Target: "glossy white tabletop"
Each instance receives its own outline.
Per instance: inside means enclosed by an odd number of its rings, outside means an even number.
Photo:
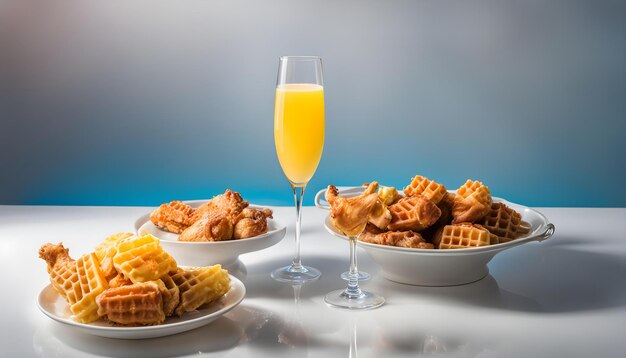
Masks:
[[[489,265],[490,275],[478,282],[462,286],[441,288],[416,287],[389,282],[381,276],[376,265],[359,249],[359,267],[374,276],[363,288],[385,295],[387,303],[379,309],[361,312],[350,312],[327,307],[322,300],[326,293],[346,285],[338,276],[348,267],[348,246],[346,242],[327,234],[323,227],[324,211],[311,207],[304,209],[302,253],[304,263],[321,269],[323,276],[319,281],[297,288],[270,280],[269,271],[290,262],[293,249],[294,208],[275,207],[275,216],[288,225],[287,237],[279,244],[265,250],[241,256],[237,274],[247,287],[247,295],[240,306],[208,326],[174,336],[147,340],[116,340],[89,336],[50,320],[36,308],[36,296],[48,282],[44,261],[37,258],[37,250],[42,243],[62,241],[77,256],[90,250],[104,237],[115,232],[132,230],[135,218],[148,212],[149,208],[127,207],[46,207],[0,206],[0,286],[3,290],[0,300],[4,317],[1,321],[0,357],[42,356],[47,357],[109,356],[114,357],[160,357],[201,355],[220,357],[379,357],[429,355],[461,357],[625,357],[626,351],[626,209],[574,209],[548,208],[540,209],[556,226],[556,235],[542,243],[530,243],[498,254]]]

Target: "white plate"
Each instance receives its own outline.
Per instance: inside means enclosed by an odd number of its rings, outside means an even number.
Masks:
[[[160,229],[153,224],[149,219],[149,213],[137,219],[135,223],[135,230],[139,235],[151,234],[161,240],[161,244],[167,252],[171,254],[176,260],[179,265],[190,266],[203,266],[217,264],[221,264],[226,267],[233,265],[237,260],[239,255],[246,253],[261,250],[273,246],[279,242],[284,238],[287,228],[275,219],[268,219],[268,232],[258,236],[250,238],[217,242],[188,242],[178,241],[178,234],[171,233]],[[196,200],[192,201],[184,201],[194,209],[210,200]],[[249,207],[260,207],[252,205]]]
[[[536,210],[495,197],[493,197],[493,202],[502,202],[513,209],[520,213],[523,219],[531,224],[531,230],[529,234],[521,238],[505,243],[474,248],[448,250],[403,248],[356,241],[358,246],[364,248],[367,253],[376,263],[380,265],[384,276],[389,280],[413,285],[432,286],[448,286],[464,284],[480,280],[489,273],[487,263],[499,252],[533,241],[542,241],[551,237],[555,229],[545,216]],[[333,226],[328,216],[325,221],[325,226],[328,232],[336,236],[347,240],[346,236]],[[363,191],[364,187],[355,187],[339,191],[342,196],[354,196],[359,194]],[[315,202],[317,207],[328,209],[327,204],[321,200],[325,193],[324,189],[316,195]]]
[[[38,297],[38,306],[43,313],[54,320],[89,334],[104,337],[122,339],[136,339],[153,338],[171,335],[191,330],[208,324],[233,309],[243,300],[246,291],[243,283],[230,274],[230,290],[220,300],[204,306],[195,311],[185,313],[180,317],[167,318],[164,324],[152,326],[146,326],[130,327],[116,326],[102,319],[88,324],[80,323],[72,319],[72,315],[64,298],[50,285],[46,286],[40,293]]]

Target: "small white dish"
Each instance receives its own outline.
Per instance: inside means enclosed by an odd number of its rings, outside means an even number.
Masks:
[[[167,336],[191,330],[208,324],[235,308],[245,297],[246,289],[242,282],[231,274],[230,290],[220,300],[204,306],[195,311],[185,313],[180,317],[169,317],[162,325],[132,327],[116,326],[102,319],[88,324],[81,323],[73,320],[67,302],[51,285],[47,285],[40,293],[38,297],[38,308],[46,315],[56,321],[91,335],[121,339],[141,339]]]
[[[497,253],[532,241],[542,241],[551,237],[555,229],[545,216],[536,210],[495,197],[492,201],[504,203],[521,214],[523,220],[531,224],[531,230],[529,234],[521,238],[505,243],[474,248],[445,250],[431,249],[419,249],[403,248],[369,243],[357,241],[357,245],[363,248],[372,259],[381,267],[384,277],[392,281],[413,285],[428,286],[454,286],[473,282],[484,278],[489,272],[487,264]],[[326,230],[333,235],[348,240],[346,236],[334,227],[327,216],[325,222]],[[340,194],[348,197],[358,195],[363,191],[364,187],[357,187],[340,190]],[[322,199],[326,190],[321,190],[315,197],[316,207],[328,209],[327,204]]]
[[[226,267],[232,266],[237,262],[239,255],[250,252],[261,250],[272,246],[278,243],[284,238],[287,228],[275,219],[268,219],[268,232],[258,236],[244,239],[214,242],[190,242],[178,241],[178,234],[171,233],[160,229],[151,222],[148,213],[137,219],[135,223],[135,230],[139,235],[151,234],[161,240],[161,244],[165,250],[173,256],[179,265],[186,266],[203,266],[216,264],[220,264]],[[196,200],[192,201],[184,201],[194,209],[210,200]],[[252,205],[250,207],[260,207]]]

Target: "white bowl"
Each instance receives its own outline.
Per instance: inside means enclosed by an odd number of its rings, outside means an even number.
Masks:
[[[190,242],[178,241],[178,234],[176,234],[161,230],[150,221],[149,213],[137,219],[135,223],[135,230],[139,235],[151,234],[161,240],[161,244],[167,252],[171,254],[180,266],[203,266],[216,264],[220,264],[226,267],[231,266],[237,262],[239,255],[268,248],[278,243],[284,238],[287,228],[275,219],[268,219],[268,232],[264,234],[250,238],[216,242]],[[185,203],[195,208],[209,201],[207,200],[196,200],[192,201],[186,201]]]
[[[529,234],[521,238],[505,243],[474,248],[445,250],[403,248],[369,243],[357,241],[357,245],[363,248],[372,259],[381,267],[384,277],[392,281],[413,285],[430,286],[450,286],[470,283],[484,278],[489,272],[487,264],[497,253],[532,241],[544,241],[553,235],[555,228],[544,215],[533,209],[498,198],[494,196],[493,201],[503,203],[520,213],[523,219],[531,224],[531,230]],[[333,226],[328,216],[325,221],[325,226],[328,232],[334,235],[347,240],[346,236]],[[341,195],[350,196],[357,195],[363,191],[362,187],[340,190]],[[315,203],[317,207],[328,209],[321,199],[325,193],[324,189],[316,195]]]

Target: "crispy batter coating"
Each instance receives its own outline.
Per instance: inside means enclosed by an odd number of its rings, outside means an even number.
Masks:
[[[224,193],[216,196],[207,203],[202,205],[195,210],[192,215],[192,220],[193,222],[216,213],[220,213],[231,216],[234,220],[245,208],[249,206],[249,202],[245,201],[238,192],[234,192],[229,189],[227,189]]]
[[[160,228],[173,233],[179,234],[193,223],[191,216],[194,210],[188,205],[180,201],[173,201],[169,203],[160,205],[161,206],[151,213],[150,218],[153,224]]]
[[[434,249],[434,245],[427,242],[420,234],[413,231],[389,231],[381,233],[364,232],[359,238],[361,241],[375,244],[408,248]]]
[[[206,216],[201,218],[188,228],[182,232],[178,239],[180,241],[204,242],[223,241],[230,240],[233,238],[234,226],[231,216],[217,211],[212,211]]]
[[[408,230],[415,231],[420,231],[432,225],[437,221],[441,214],[441,210],[430,200],[418,194],[404,198],[389,207],[392,217],[391,223],[388,226],[389,230],[398,231],[404,231]]]
[[[268,227],[267,218],[272,218],[272,211],[267,208],[262,209],[250,208],[246,208],[238,215],[234,228],[234,239],[240,239],[249,238],[263,234],[268,231]]]
[[[378,195],[374,192],[363,192],[361,195],[349,198],[339,196],[337,187],[329,185],[327,189],[325,198],[330,205],[330,218],[333,225],[345,234],[349,236],[357,236],[363,231],[370,218],[370,213],[379,200]]]

